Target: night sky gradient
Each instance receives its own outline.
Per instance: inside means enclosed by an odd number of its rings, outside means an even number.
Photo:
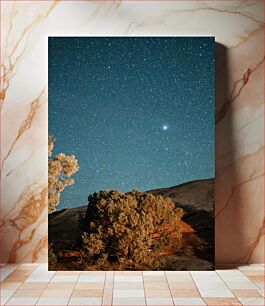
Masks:
[[[142,191],[171,186],[198,179],[214,177],[214,110],[215,50],[213,37],[160,37],[141,38],[67,37],[50,37],[49,45],[49,133],[54,135],[56,139],[54,154],[62,152],[69,155],[76,155],[80,169],[73,177],[76,184],[65,189],[61,196],[61,203],[58,209],[83,205],[87,203],[87,197],[90,193],[105,189],[118,189],[124,191],[138,189]]]

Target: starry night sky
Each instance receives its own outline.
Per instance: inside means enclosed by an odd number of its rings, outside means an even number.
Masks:
[[[77,157],[80,169],[74,176],[75,184],[62,192],[59,209],[87,204],[87,196],[92,192],[107,189],[118,189],[124,191],[135,189],[143,191],[158,188],[174,186],[192,180],[214,177],[214,105],[215,53],[213,37],[188,38],[172,37],[133,38],[73,37],[50,37],[49,44],[49,133],[54,135],[56,139],[54,154],[62,152]]]

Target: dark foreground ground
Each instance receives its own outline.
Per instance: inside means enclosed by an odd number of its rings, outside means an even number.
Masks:
[[[182,248],[177,254],[173,254],[166,249],[163,255],[166,266],[166,270],[214,270],[214,179],[207,179],[205,180],[199,180],[168,188],[147,191],[153,194],[171,198],[177,206],[183,208],[185,213],[182,219],[183,232],[182,241]],[[65,209],[49,215],[49,243],[53,243],[53,247],[59,261],[54,269],[59,270],[80,270],[93,269],[93,267],[83,265],[80,261],[80,254],[78,250],[82,242],[81,238],[82,232],[82,221],[86,213],[87,205],[75,208]]]

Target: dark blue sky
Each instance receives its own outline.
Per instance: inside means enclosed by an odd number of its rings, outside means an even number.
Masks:
[[[146,190],[172,186],[197,179],[214,177],[214,104],[215,54],[214,37],[194,38],[187,37],[117,38],[89,37],[67,38],[49,38],[49,133],[54,135],[56,140],[54,153],[63,152],[70,155],[74,154],[78,160],[80,171],[74,175],[75,184],[63,191],[58,209],[86,204],[88,194],[104,189],[119,189],[126,192],[132,189]]]

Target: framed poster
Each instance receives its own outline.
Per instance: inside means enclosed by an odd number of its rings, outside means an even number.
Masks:
[[[49,150],[48,154],[49,188],[49,270],[214,270],[214,189],[215,161],[214,157],[215,139],[214,121],[215,85],[215,42],[213,37],[50,37],[48,43],[49,71],[48,75],[49,89]]]

